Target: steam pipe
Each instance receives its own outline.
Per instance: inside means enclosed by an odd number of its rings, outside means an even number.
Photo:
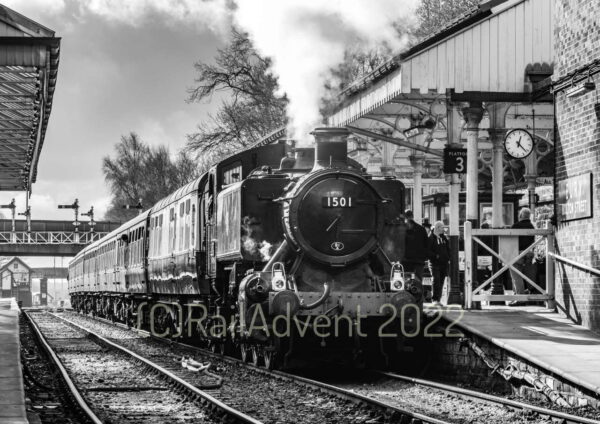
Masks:
[[[266,272],[270,271],[275,262],[281,261],[279,260],[284,257],[287,252],[287,240],[284,239],[284,240],[279,247],[272,256],[262,270],[262,272]]]
[[[300,305],[300,309],[305,310],[313,309],[323,304],[328,298],[330,294],[330,286],[326,283],[324,283],[324,291],[322,295],[318,300],[311,304],[307,305]]]

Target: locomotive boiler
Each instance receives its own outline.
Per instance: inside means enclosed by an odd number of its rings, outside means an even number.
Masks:
[[[348,130],[341,128],[316,128],[314,147],[292,148],[284,143],[256,147],[233,156],[213,166],[210,171],[157,204],[148,211],[82,251],[70,264],[70,290],[75,309],[129,322],[149,322],[161,331],[180,334],[193,323],[191,337],[221,352],[235,352],[244,359],[272,367],[276,364],[287,365],[292,358],[313,358],[315,352],[352,352],[348,357],[358,360],[373,358],[393,359],[411,337],[418,337],[422,304],[421,281],[404,274],[400,264],[404,254],[404,185],[391,177],[376,178],[366,173],[360,164],[348,158]],[[116,280],[108,282],[104,275],[111,273]]]

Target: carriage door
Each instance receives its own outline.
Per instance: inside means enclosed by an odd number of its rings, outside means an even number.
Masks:
[[[125,288],[129,288],[129,274],[130,248],[131,236],[130,232],[129,234],[123,234],[121,237],[123,257],[122,267],[122,277],[120,281],[124,282]]]
[[[216,277],[216,245],[215,222],[215,200],[214,179],[214,175],[212,172],[209,178],[209,184],[207,184],[207,191],[205,191],[204,196],[206,231],[206,239],[207,271],[208,276],[212,278]]]
[[[175,256],[177,233],[177,213],[174,206],[172,206],[169,211],[169,239],[168,243],[169,249],[168,251],[170,255],[169,262],[169,266],[167,271],[167,275],[169,275],[173,278],[176,274],[176,261]]]

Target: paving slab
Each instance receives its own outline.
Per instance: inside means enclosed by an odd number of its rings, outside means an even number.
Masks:
[[[600,335],[580,326],[552,311],[541,308],[518,308],[499,307],[482,310],[464,311],[453,309],[443,311],[443,318],[456,322],[455,328],[462,328],[487,340],[523,358],[576,384],[584,387],[600,395]],[[428,309],[429,314],[434,310]]]
[[[19,311],[14,299],[0,299],[0,423],[5,424],[24,424],[28,423],[25,406],[25,400],[20,355],[19,327],[18,318]]]

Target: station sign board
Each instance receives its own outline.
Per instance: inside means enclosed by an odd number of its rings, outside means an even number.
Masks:
[[[443,170],[445,174],[451,174],[453,173],[462,174],[466,173],[467,165],[467,149],[457,148],[444,148],[444,164]]]
[[[560,221],[567,221],[592,217],[592,197],[593,177],[592,173],[587,173],[577,176],[568,178],[558,182],[558,193],[557,197],[558,215]]]

